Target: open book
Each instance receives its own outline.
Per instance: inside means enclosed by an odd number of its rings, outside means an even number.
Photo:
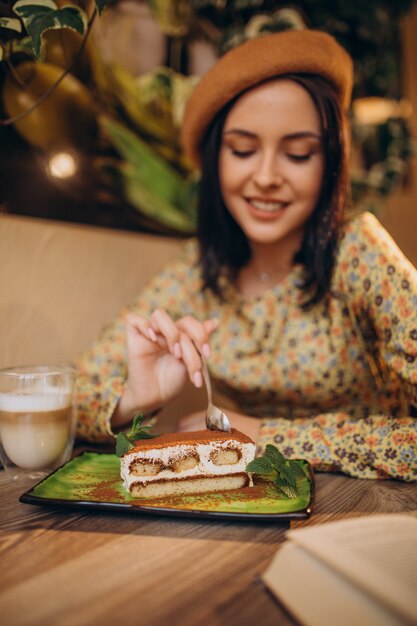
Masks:
[[[402,626],[417,625],[417,518],[405,515],[387,514],[340,521],[288,531],[288,539],[278,551],[262,578],[266,585],[288,611],[302,624],[309,626]]]

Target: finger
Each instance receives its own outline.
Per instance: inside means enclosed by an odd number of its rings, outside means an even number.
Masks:
[[[167,343],[164,337],[159,334],[157,335],[146,318],[141,317],[134,314],[130,314],[125,317],[128,344],[135,345],[133,342],[140,336],[142,338],[150,342],[149,345],[155,345],[160,349],[165,350],[169,350]]]
[[[186,333],[180,333],[180,341],[182,358],[188,373],[188,375],[192,384],[199,388],[202,387],[203,382],[201,368],[201,357],[194,343]]]
[[[144,337],[154,342],[158,341],[156,335],[149,322],[146,318],[133,314],[128,314],[125,319],[126,319],[127,330],[133,329],[138,332]]]
[[[175,323],[166,311],[162,309],[157,309],[152,313],[150,321],[150,326],[155,333],[163,336],[167,343],[170,351],[176,358],[181,358],[180,336],[180,332]]]
[[[203,323],[205,330],[208,335],[210,335],[218,328],[219,324],[219,320],[214,318],[208,320],[205,320]]]
[[[177,321],[177,325],[180,330],[188,335],[198,349],[200,353],[207,357],[210,357],[210,351],[209,340],[211,332],[213,332],[214,328],[213,320],[208,320],[204,322],[201,322],[192,316],[186,316]]]

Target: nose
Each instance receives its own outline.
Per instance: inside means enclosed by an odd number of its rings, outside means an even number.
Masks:
[[[260,157],[253,175],[254,182],[261,188],[269,187],[280,186],[283,181],[283,177],[279,170],[276,155],[268,152],[260,156]]]

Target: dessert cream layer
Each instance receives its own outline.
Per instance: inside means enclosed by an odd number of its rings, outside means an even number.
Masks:
[[[127,453],[121,459],[121,475],[125,488],[130,491],[135,483],[145,484],[172,480],[193,479],[206,476],[217,477],[234,474],[245,473],[246,465],[255,457],[255,445],[249,437],[233,429],[231,433],[205,430],[186,433],[171,433],[149,440],[145,440]]]

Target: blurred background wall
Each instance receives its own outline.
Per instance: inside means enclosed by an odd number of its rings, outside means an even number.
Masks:
[[[417,158],[411,159],[410,171],[402,185],[388,198],[386,207],[381,210],[380,217],[382,222],[414,265],[417,266]],[[405,97],[412,103],[412,112],[410,120],[410,125],[413,137],[417,139],[417,6],[415,5],[410,15],[404,19],[401,28],[403,48],[403,73],[402,80]]]
[[[0,62],[0,212],[180,237],[191,235],[195,229],[198,176],[183,156],[178,135],[185,103],[194,85],[220,54],[244,40],[271,31],[308,26],[329,31],[351,52],[356,66],[352,118],[354,145],[352,165],[352,187],[355,206],[375,212],[413,263],[417,265],[417,157],[417,113],[417,0],[370,0],[363,5],[323,0],[300,0],[290,5],[264,0],[111,0],[101,17],[95,19],[86,43],[81,34],[67,28],[45,31],[40,59],[35,62],[30,37],[2,27],[5,18],[15,28],[11,4],[0,4],[0,41],[3,58]],[[75,0],[80,12],[91,18],[94,5],[91,0]],[[65,70],[67,74],[61,84],[43,97]]]

